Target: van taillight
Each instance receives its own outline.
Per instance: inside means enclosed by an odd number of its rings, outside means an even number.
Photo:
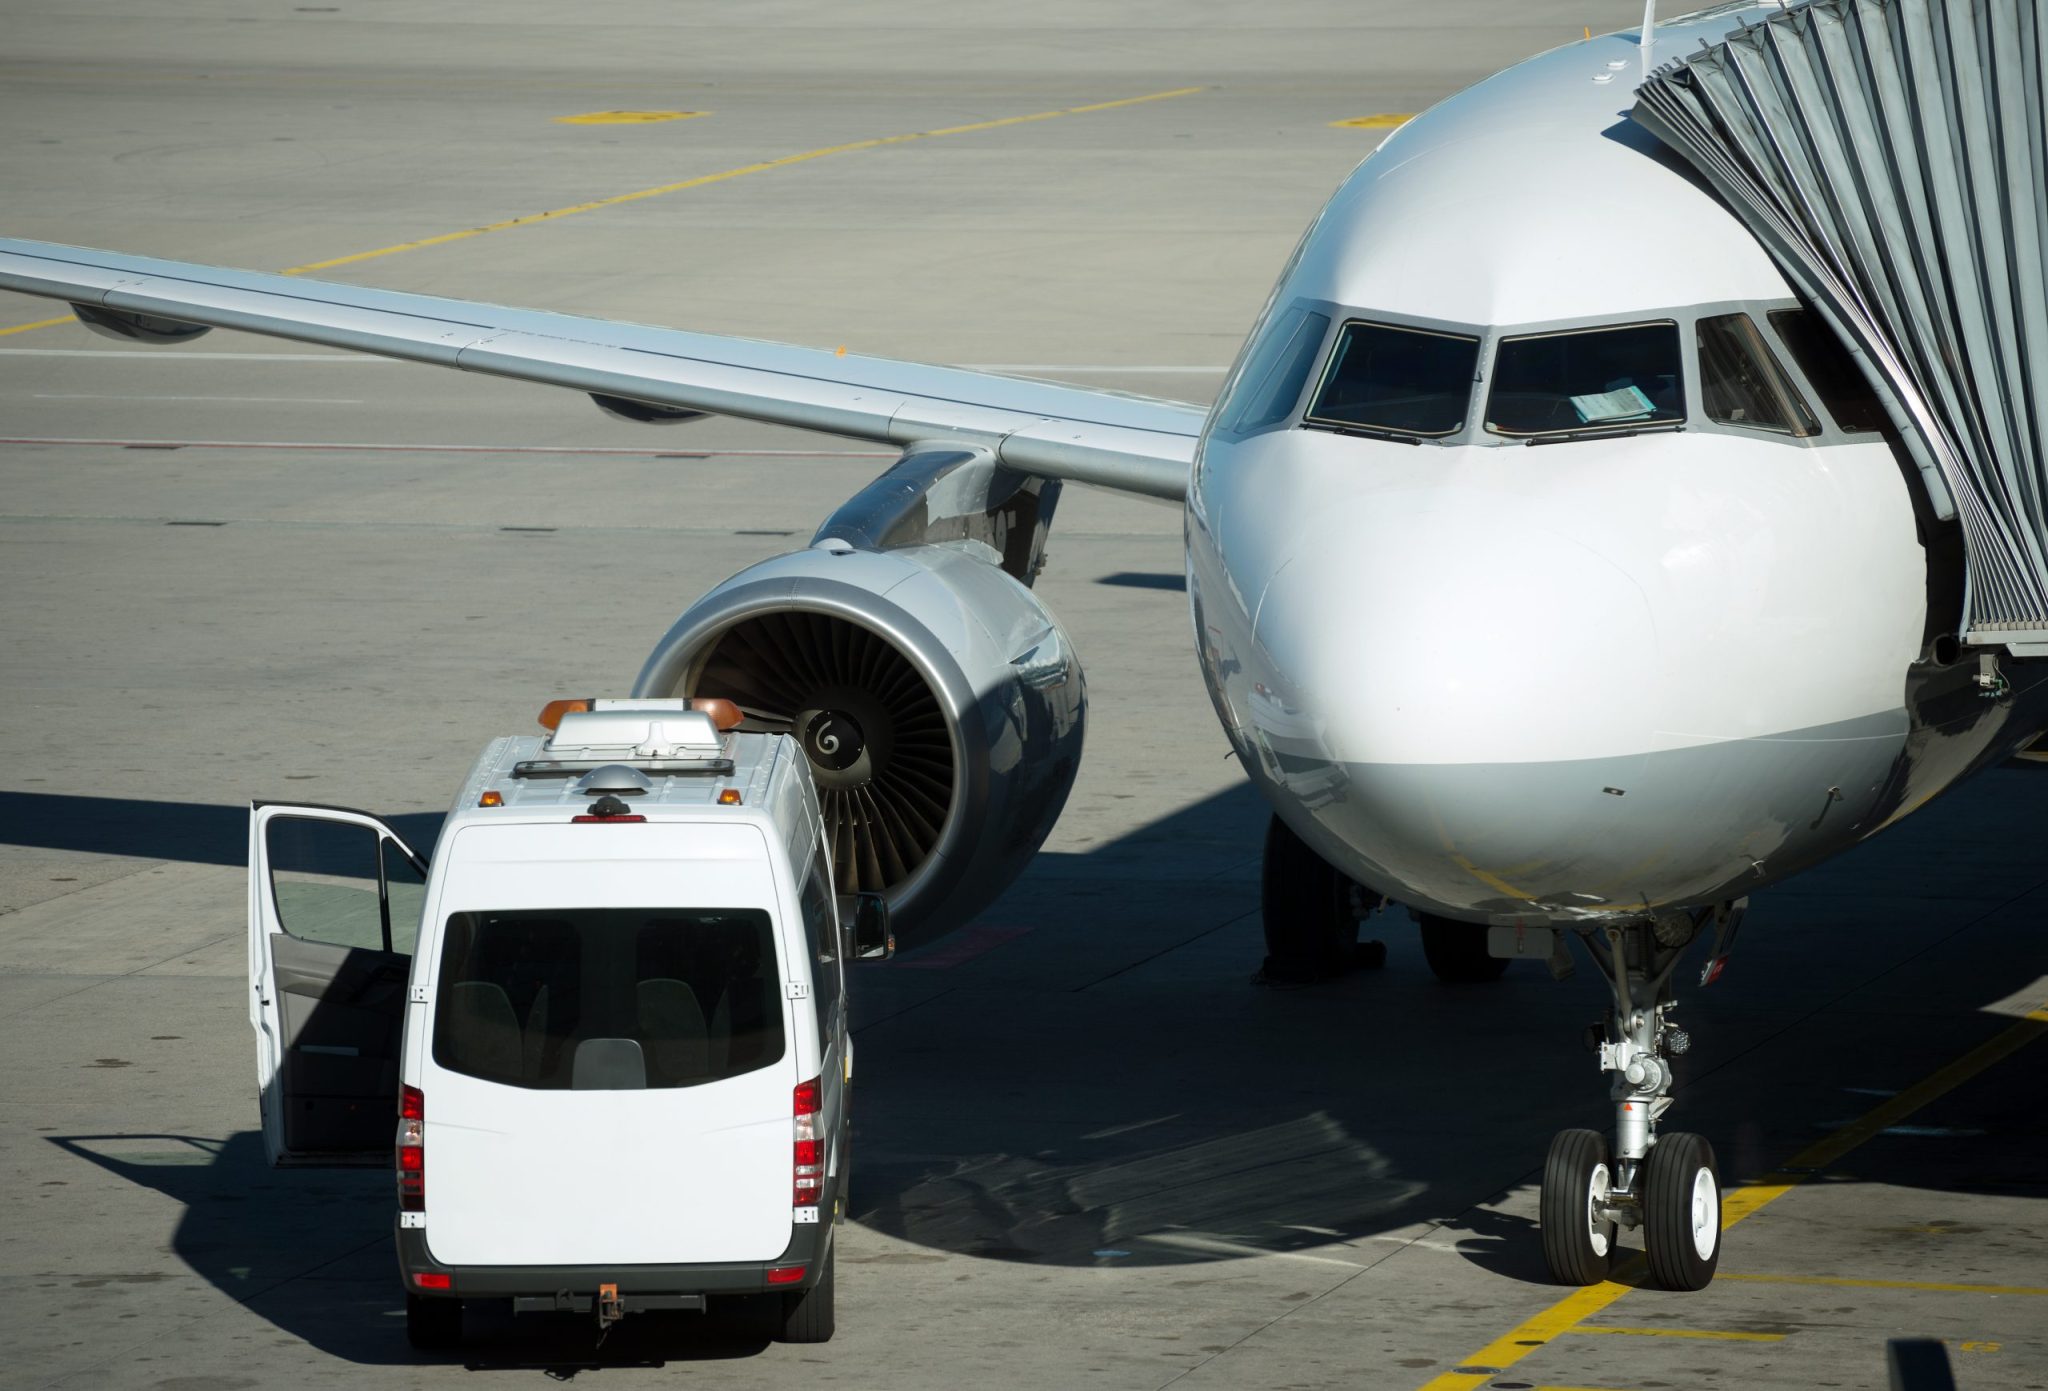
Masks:
[[[401,1211],[424,1211],[424,1096],[420,1089],[405,1084],[401,1089],[396,1145],[396,1164]]]
[[[824,1175],[823,1143],[819,1134],[819,1115],[821,1104],[821,1080],[815,1079],[796,1085],[794,1092],[794,1168],[793,1207],[805,1208],[818,1206]]]

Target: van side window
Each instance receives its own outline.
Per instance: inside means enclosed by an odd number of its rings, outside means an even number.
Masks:
[[[409,955],[414,952],[425,903],[425,878],[393,842],[385,839],[382,843],[383,866],[391,940],[389,950]]]
[[[778,962],[768,913],[759,909],[642,909],[467,912],[450,915],[443,938],[433,1037],[433,1058],[441,1068],[488,1080],[529,1088],[596,1090],[685,1087],[715,1081],[765,1067],[783,1057],[785,1037]]]
[[[380,835],[368,826],[303,817],[275,816],[265,828],[272,892],[279,922],[289,935],[304,941],[369,950],[391,950],[380,886]]]
[[[1699,319],[1696,327],[1703,412],[1711,421],[1737,427],[1805,437],[1819,434],[1819,423],[1791,383],[1747,314],[1733,313]]]
[[[806,939],[811,957],[814,995],[821,1025],[828,1026],[841,996],[841,973],[838,929],[829,874],[821,845],[814,853],[800,896]]]

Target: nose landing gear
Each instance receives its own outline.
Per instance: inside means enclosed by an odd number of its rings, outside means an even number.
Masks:
[[[1713,1279],[1720,1253],[1720,1181],[1712,1147],[1702,1136],[1680,1132],[1657,1133],[1657,1124],[1671,1106],[1672,1057],[1686,1052],[1691,1040],[1669,1017],[1677,1004],[1669,983],[1680,958],[1697,934],[1705,915],[1675,914],[1625,926],[1581,931],[1581,939],[1608,979],[1615,1005],[1591,1035],[1615,1105],[1614,1141],[1586,1129],[1563,1130],[1552,1142],[1544,1173],[1540,1209],[1546,1265],[1557,1283],[1584,1286],[1606,1278],[1614,1256],[1617,1228],[1641,1229],[1652,1276],[1668,1290],[1698,1290]],[[1716,911],[1722,942],[1732,938],[1737,904]],[[1714,970],[1725,956],[1717,947]]]

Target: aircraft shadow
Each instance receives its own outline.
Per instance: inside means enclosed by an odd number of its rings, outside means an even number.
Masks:
[[[1388,967],[1297,990],[1252,985],[1259,954],[1257,848],[1266,812],[1248,785],[1217,795],[1096,848],[1040,855],[1028,874],[973,926],[894,963],[860,968],[850,986],[858,1040],[851,1219],[901,1243],[845,1258],[850,1282],[864,1267],[989,1258],[1055,1267],[1210,1266],[1255,1254],[1363,1268],[1409,1240],[1429,1241],[1515,1282],[1544,1280],[1534,1225],[1485,1204],[1537,1178],[1550,1135],[1563,1125],[1604,1125],[1604,1086],[1572,1036],[1605,1007],[1605,989],[1587,969],[1561,985],[1527,962],[1487,986],[1446,986],[1430,978],[1412,927],[1397,908],[1366,926],[1388,944]],[[1731,1180],[1762,1173],[1873,1103],[1830,1094],[1841,1115],[1817,1115],[1802,1087],[1760,1085],[1757,1055],[1812,1006],[1816,979],[1830,1000],[1900,967],[1952,929],[1937,876],[2004,874],[2038,905],[2048,881],[2048,852],[2032,829],[2048,821],[2048,780],[2002,771],[1758,902],[1728,985],[1685,994],[1686,1023],[1698,1041],[1681,1078],[1684,1125],[1712,1136]],[[405,1343],[390,1243],[391,1181],[383,1170],[270,1170],[254,1130],[219,1139],[147,1135],[50,1137],[68,1152],[181,1203],[172,1249],[219,1290],[323,1351],[364,1364],[422,1361]],[[1928,1133],[1879,1137],[1842,1166],[1849,1180],[2043,1197],[2038,1162],[2048,1072],[2009,1065],[1954,1114],[1930,1110]],[[485,1312],[464,1355],[478,1369],[579,1368],[752,1355],[763,1345],[726,1339],[702,1316],[635,1316],[597,1347],[590,1323]],[[146,803],[127,815],[139,838],[112,845],[101,831],[76,828],[119,803],[12,793],[0,809],[36,808],[33,843],[239,864],[245,811]],[[2012,927],[1948,986],[1951,1019],[2048,972],[2048,942]],[[1977,917],[2015,917],[2004,904]]]
[[[1491,984],[1448,986],[1431,978],[1412,925],[1398,908],[1365,927],[1389,946],[1387,968],[1296,991],[1249,985],[1261,948],[1254,863],[1236,878],[1215,876],[1217,859],[1256,845],[1264,812],[1247,787],[1191,809],[1089,855],[1046,855],[990,914],[1014,934],[940,974],[944,988],[891,967],[865,968],[854,988],[860,1060],[852,1215],[862,1224],[935,1252],[1057,1266],[1205,1263],[1263,1252],[1363,1266],[1410,1238],[1445,1246],[1509,1280],[1547,1282],[1534,1222],[1487,1206],[1506,1181],[1536,1184],[1551,1135],[1566,1125],[1608,1126],[1605,1084],[1575,1036],[1606,1009],[1606,986],[1585,964],[1564,984],[1526,962]],[[1871,1009],[1927,1014],[1974,1033],[1962,1044],[1901,1042],[1906,1080],[1917,1080],[2001,1025],[1972,1011],[2048,975],[2048,943],[2024,928],[2048,903],[2048,780],[2001,768],[1866,845],[1758,899],[1727,979],[1708,991],[1696,988],[1697,959],[1681,967],[1683,1018],[1697,1045],[1679,1064],[1681,1105],[1671,1125],[1709,1135],[1728,1183],[1758,1177],[1878,1103],[1857,1087],[1863,1059],[1831,1057],[1803,1105],[1781,1061],[1820,1043],[1798,1029],[1816,1005],[1867,991]],[[1858,1149],[1829,1179],[1988,1195],[2048,1197],[2039,1162],[2048,1073],[2013,1064]],[[1976,922],[1988,939],[1941,978],[1921,974],[1917,958],[1931,944]],[[2001,875],[2011,896],[1947,902],[1944,883]],[[1211,920],[1226,899],[1243,915],[1209,934],[1176,942],[1176,922]],[[1113,971],[1098,944],[1107,936],[1133,956],[1155,941],[1172,950]],[[1113,887],[1088,871],[1098,857],[1129,864]]]
[[[1179,572],[1163,573],[1123,571],[1101,576],[1095,583],[1111,586],[1181,592],[1186,590],[1186,576]]]

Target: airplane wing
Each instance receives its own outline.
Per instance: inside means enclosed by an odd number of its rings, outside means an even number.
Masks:
[[[175,341],[183,324],[226,328],[545,384],[681,410],[727,415],[889,444],[947,440],[987,447],[1002,463],[1025,473],[1091,484],[1181,502],[1204,409],[1198,406],[1065,385],[770,343],[22,240],[0,239],[0,288],[71,302],[106,327],[156,341]]]

